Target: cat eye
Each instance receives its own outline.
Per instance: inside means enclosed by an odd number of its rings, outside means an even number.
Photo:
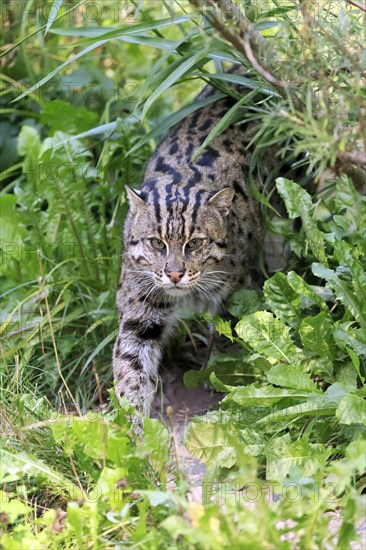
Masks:
[[[188,242],[186,246],[187,246],[188,249],[192,250],[196,250],[201,247],[203,243],[203,239],[201,238],[195,238]]]
[[[151,241],[152,246],[157,249],[161,250],[165,248],[166,245],[165,244],[162,240],[156,238],[152,238]]]

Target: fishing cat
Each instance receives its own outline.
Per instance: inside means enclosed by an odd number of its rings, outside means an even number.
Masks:
[[[196,161],[191,159],[211,130],[233,104],[233,99],[226,97],[204,107],[190,115],[175,127],[159,146],[148,163],[143,182],[139,190],[126,187],[129,205],[124,231],[124,251],[121,276],[116,299],[119,313],[119,334],[114,345],[113,366],[118,398],[125,396],[143,415],[148,415],[157,384],[158,370],[164,348],[177,325],[181,308],[186,306],[215,313],[231,293],[247,283],[249,269],[258,255],[263,237],[263,233],[258,204],[251,196],[246,186],[251,155],[245,148],[250,139],[242,127],[233,125],[213,140]],[[208,97],[214,93],[209,86],[198,98]]]

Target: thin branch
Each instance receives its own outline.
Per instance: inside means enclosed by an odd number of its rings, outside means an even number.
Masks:
[[[233,15],[235,12],[239,20],[238,24],[240,31],[240,35],[235,32],[213,13],[206,10],[207,3],[202,0],[189,0],[191,4],[198,8],[201,14],[205,16],[214,28],[229,42],[234,46],[234,48],[244,56],[258,73],[278,91],[282,97],[287,98],[291,96],[294,105],[297,109],[301,109],[302,105],[300,101],[289,87],[289,84],[279,79],[258,58],[259,50],[265,46],[265,41],[231,0],[209,0],[212,6],[217,5],[225,17],[231,21],[235,20]]]
[[[346,4],[347,3],[354,6],[363,11],[366,13],[366,6],[364,6],[358,3],[353,0],[346,0]]]

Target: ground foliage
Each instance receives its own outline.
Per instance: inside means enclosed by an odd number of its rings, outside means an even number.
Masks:
[[[226,0],[116,3],[108,0],[101,6],[54,1],[52,10],[7,3],[4,13],[5,41],[2,46],[1,143],[1,371],[2,430],[0,539],[3,548],[302,548],[346,547],[356,538],[355,523],[364,511],[365,464],[366,242],[364,123],[365,52],[363,42],[364,7],[352,2],[231,2]],[[139,184],[150,151],[172,125],[203,104],[192,99],[207,81],[238,100],[232,111],[207,138],[205,145],[234,118],[245,127],[246,122],[258,120],[251,174],[265,158],[268,146],[278,147],[278,165],[292,163],[307,170],[307,176],[297,181],[268,178],[258,193],[268,231],[284,239],[291,254],[285,269],[266,277],[263,292],[241,289],[232,296],[227,308],[235,323],[213,318],[217,330],[239,346],[236,352],[214,355],[204,371],[187,371],[184,383],[193,386],[204,381],[226,394],[219,407],[189,424],[186,437],[187,449],[209,467],[203,483],[203,503],[189,502],[189,486],[176,461],[168,429],[156,420],[146,420],[141,442],[130,432],[128,404],[118,407],[110,390],[110,406],[104,407],[111,381],[110,355],[117,328],[114,300],[122,253],[121,231],[126,210],[125,183]],[[245,66],[246,76],[223,73],[231,62]],[[244,97],[232,83],[248,86]]]

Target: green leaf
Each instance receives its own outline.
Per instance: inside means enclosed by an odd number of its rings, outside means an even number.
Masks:
[[[217,316],[212,317],[208,315],[203,316],[210,322],[213,323],[215,328],[219,335],[223,335],[229,339],[233,343],[234,339],[232,332],[231,323],[230,321],[226,321]]]
[[[302,320],[299,329],[299,333],[303,346],[311,351],[316,353],[321,356],[326,356],[332,359],[336,357],[336,348],[333,339],[333,331],[334,327],[333,322],[326,314],[323,310],[317,315],[313,317],[308,317]]]
[[[289,324],[293,327],[297,327],[301,319],[300,314],[300,296],[290,285],[285,274],[279,272],[265,282],[263,289],[266,302],[270,307],[274,314],[285,323]]]
[[[156,419],[148,418],[144,418],[143,437],[139,445],[139,449],[142,450],[143,454],[148,456],[158,470],[162,469],[168,460],[169,452],[169,433],[165,426]]]
[[[351,349],[347,347],[346,346],[346,350],[349,355],[350,356],[354,367],[363,385],[365,382],[365,377],[361,374],[360,367],[360,359],[356,353]]]
[[[283,362],[299,364],[300,349],[296,348],[291,338],[289,327],[285,325],[271,313],[266,311],[260,311],[245,317],[236,325],[235,329],[241,339],[248,344],[256,351],[266,357],[272,363]]]
[[[338,267],[336,271],[326,268],[321,264],[317,263],[312,263],[312,270],[315,276],[323,278],[327,281],[327,285],[334,291],[336,299],[340,301],[352,314],[362,327],[366,326],[365,304],[366,304],[363,293],[357,293],[357,289],[354,288],[352,282],[350,269],[344,264]]]
[[[38,157],[40,149],[41,144],[39,135],[36,129],[32,126],[24,124],[19,132],[17,148],[19,156],[25,156],[31,160],[36,161]]]
[[[173,113],[159,122],[151,131],[147,133],[127,152],[127,156],[130,156],[140,149],[140,148],[151,140],[156,138],[161,135],[164,135],[167,131],[189,115],[205,106],[215,102],[222,98],[222,93],[217,93],[205,98],[194,102]]]
[[[150,108],[157,98],[161,95],[173,85],[177,82],[177,80],[185,74],[200,61],[206,57],[208,51],[200,51],[193,55],[189,55],[184,57],[181,64],[157,87],[146,101],[142,113],[141,117],[143,120]]]
[[[236,385],[239,383],[244,383],[248,375],[245,371],[246,367],[243,352],[241,351],[236,354],[230,353],[212,355],[209,360],[207,367],[201,370],[192,370],[184,373],[183,378],[185,386],[190,388],[197,387],[200,382],[210,382],[210,376],[213,372],[225,385]]]
[[[338,407],[336,411],[336,417],[340,424],[362,424],[366,426],[366,401],[354,394],[350,394],[343,398]]]
[[[221,134],[232,124],[242,119],[242,112],[238,114],[238,111],[243,104],[248,101],[247,97],[245,95],[241,100],[234,104],[220,119],[218,123],[214,126],[196,152],[195,152],[190,161],[194,162],[200,157],[202,153],[205,149],[217,136]]]
[[[187,434],[184,443],[189,452],[192,456],[201,460],[209,467],[213,465],[221,453],[226,452],[230,452],[226,459],[219,465],[222,467],[231,467],[233,463],[231,458],[229,458],[234,450],[228,442],[226,438],[224,429],[219,423],[210,423],[203,421],[194,421],[189,425]]]
[[[287,279],[289,284],[295,292],[303,296],[307,299],[319,306],[323,311],[329,311],[326,303],[321,296],[318,295],[308,283],[294,271],[290,271],[287,275]]]
[[[293,181],[282,178],[277,178],[276,183],[279,194],[285,202],[289,217],[293,219],[301,217],[302,222],[306,237],[310,247],[315,257],[327,266],[327,257],[325,251],[325,246],[323,234],[318,228],[314,216],[314,206],[312,202],[311,197],[305,190]]]
[[[47,22],[47,25],[45,31],[45,36],[47,33],[50,29],[52,25],[52,24],[56,18],[63,2],[63,0],[53,0],[53,2],[49,15]]]
[[[240,289],[231,295],[228,301],[227,308],[230,314],[239,319],[245,315],[255,312],[263,308],[263,302],[258,292],[253,290],[245,289]]]
[[[366,356],[366,342],[365,331],[362,329],[358,329],[353,327],[354,323],[350,322],[345,323],[341,323],[335,324],[335,328],[333,334],[334,339],[339,348],[346,351],[348,347],[353,350],[353,352],[360,356]]]
[[[256,424],[268,424],[273,422],[288,421],[294,418],[305,416],[308,416],[317,418],[321,416],[333,416],[337,406],[331,403],[327,403],[323,400],[314,400],[295,405],[276,411],[272,412],[268,415],[258,420]]]
[[[208,73],[202,72],[201,76],[207,77],[212,81],[219,80],[243,86],[244,88],[258,91],[267,95],[277,97],[282,97],[275,90],[267,87],[264,87],[262,83],[256,80],[251,79],[239,74],[231,73]]]
[[[38,82],[29,88],[12,101],[11,103],[18,101],[22,99],[41,87],[50,80],[64,68],[70,64],[88,53],[93,50],[101,46],[107,42],[107,40],[102,40],[94,43],[90,45],[73,56],[51,71],[44,77]]]
[[[62,100],[54,100],[46,105],[40,117],[42,123],[50,126],[52,132],[59,131],[71,134],[77,134],[85,132],[95,126],[98,121],[98,115],[81,106],[74,106]]]
[[[87,27],[65,28],[54,28],[50,31],[51,33],[65,36],[83,36],[89,38],[94,38],[96,37],[105,39],[118,38],[122,36],[138,33],[143,33],[149,31],[163,28],[183,23],[190,20],[188,16],[179,16],[177,17],[168,18],[157,20],[152,20],[132,25],[127,25],[121,28],[101,27]],[[108,29],[106,33],[106,28]]]
[[[327,459],[331,452],[331,449],[326,449],[324,445],[309,443],[306,439],[302,439],[292,442],[289,435],[275,438],[266,446],[265,453],[267,461],[266,479],[274,481],[283,482],[290,473],[292,469],[296,467],[300,469],[302,477],[306,477],[311,476],[317,473],[319,469],[325,466]]]
[[[270,383],[278,386],[311,392],[320,392],[313,380],[311,380],[310,375],[297,368],[290,365],[274,365],[267,374],[267,379]]]
[[[232,401],[242,406],[247,407],[252,406],[269,407],[287,397],[308,397],[308,393],[305,391],[297,391],[289,389],[279,388],[275,388],[272,386],[263,384],[259,386],[253,384],[248,386],[234,388],[224,399],[223,402],[228,402]]]
[[[77,486],[72,484],[61,474],[50,467],[41,460],[22,452],[15,454],[8,451],[2,448],[0,451],[0,483],[9,483],[20,480],[26,476],[30,476],[41,477],[53,483],[54,483],[70,492],[77,491],[73,494],[81,495],[80,491]]]
[[[16,499],[10,499],[5,491],[0,491],[1,513],[4,519],[1,520],[3,524],[9,523],[13,523],[21,516],[28,514],[32,511],[32,508],[20,500]]]

